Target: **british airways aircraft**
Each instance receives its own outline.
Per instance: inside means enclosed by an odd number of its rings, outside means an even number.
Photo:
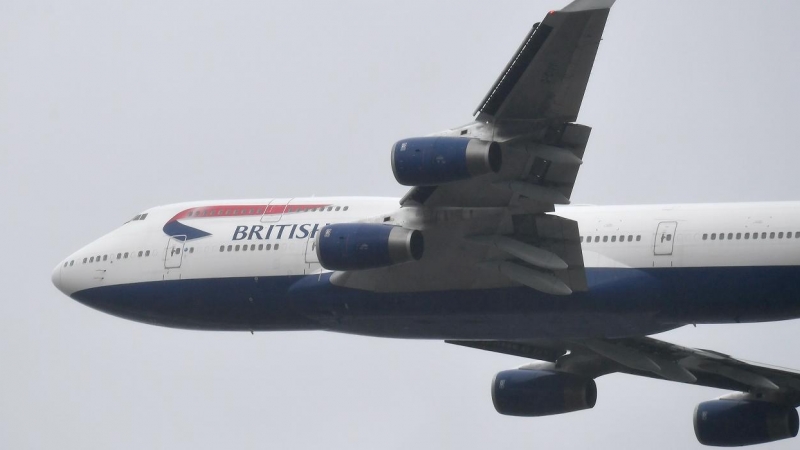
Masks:
[[[145,323],[185,329],[243,331],[320,330],[384,337],[443,340],[451,344],[530,358],[539,361],[498,373],[492,382],[491,397],[498,413],[516,416],[544,416],[593,408],[597,395],[594,378],[615,372],[730,390],[735,393],[697,405],[694,415],[694,430],[701,444],[738,447],[797,436],[800,399],[800,373],[739,360],[714,351],[682,347],[646,336],[688,325],[774,321],[800,318],[800,203],[703,204],[628,206],[567,206],[592,129],[575,122],[613,0],[577,0],[536,23],[477,109],[472,123],[424,137],[404,138],[391,147],[391,163],[396,181],[411,188],[402,199],[369,197],[281,198],[184,203],[151,208],[66,258],[53,270],[52,281],[59,290],[81,303],[113,315]]]

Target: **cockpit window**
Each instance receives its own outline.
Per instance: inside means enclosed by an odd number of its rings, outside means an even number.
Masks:
[[[147,217],[148,213],[144,213],[135,216],[130,220],[127,222],[143,220]]]

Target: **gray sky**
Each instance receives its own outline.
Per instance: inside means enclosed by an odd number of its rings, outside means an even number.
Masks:
[[[524,419],[499,416],[492,407],[488,385],[495,372],[527,362],[523,359],[449,346],[437,341],[402,341],[313,332],[249,334],[181,331],[142,325],[96,312],[62,296],[50,283],[50,270],[60,259],[148,207],[183,200],[310,195],[403,195],[390,170],[389,147],[397,140],[465,123],[532,25],[567,1],[432,2],[428,1],[363,2],[159,1],[81,2],[9,0],[0,3],[0,222],[6,239],[0,274],[0,448],[194,448],[384,448],[698,448],[690,421],[695,404],[725,392],[615,374],[598,379],[599,401],[593,410],[546,418]],[[619,1],[612,10],[579,121],[594,128],[572,201],[595,204],[724,201],[799,200],[800,184],[797,138],[800,67],[800,3],[793,1]],[[797,321],[756,325],[699,326],[665,333],[661,339],[717,350],[742,358],[799,368]],[[786,440],[768,448],[794,448],[798,443]]]

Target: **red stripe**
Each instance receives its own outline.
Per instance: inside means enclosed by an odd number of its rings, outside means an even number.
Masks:
[[[168,223],[187,218],[196,219],[202,218],[225,217],[248,216],[260,216],[265,214],[269,215],[289,213],[305,212],[312,209],[328,207],[328,204],[285,204],[279,205],[271,204],[269,205],[213,205],[190,208],[182,211],[170,219]]]

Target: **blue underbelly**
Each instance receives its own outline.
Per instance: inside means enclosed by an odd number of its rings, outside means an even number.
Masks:
[[[357,334],[409,338],[452,339],[526,339],[556,337],[619,337],[652,334],[690,323],[719,323],[779,320],[800,317],[800,267],[769,267],[610,269],[587,269],[588,291],[565,296],[553,296],[524,287],[484,290],[468,290],[401,293],[376,293],[331,286],[328,276],[309,276],[173,280],[94,288],[73,294],[73,298],[94,308],[122,317],[147,323],[180,328],[219,330],[298,330],[321,329]]]

